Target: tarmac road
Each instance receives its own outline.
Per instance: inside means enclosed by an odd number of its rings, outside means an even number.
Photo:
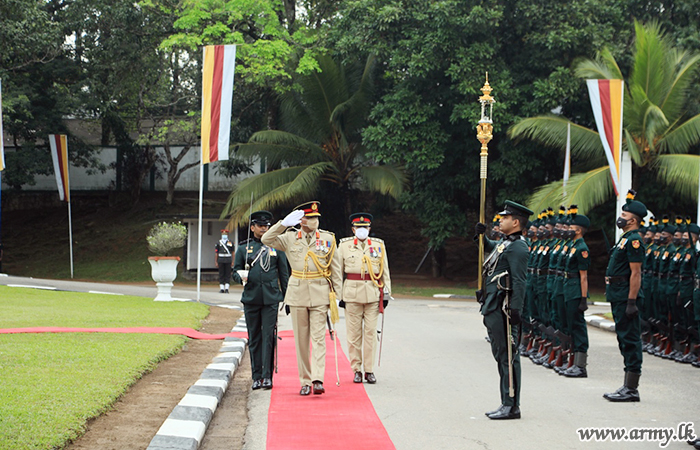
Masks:
[[[641,403],[613,404],[603,399],[601,394],[616,390],[623,382],[623,368],[614,333],[593,327],[588,327],[590,343],[588,379],[567,379],[523,359],[522,379],[521,420],[490,421],[483,412],[498,408],[499,402],[497,370],[476,303],[471,301],[396,298],[387,309],[381,365],[375,371],[379,383],[365,386],[375,408],[397,449],[403,450],[444,449],[596,449],[661,448],[658,442],[580,442],[576,430],[583,427],[642,428],[648,429],[675,428],[682,422],[691,422],[700,435],[700,369],[645,355],[640,389]],[[48,287],[70,290],[148,296],[156,296],[155,287],[48,280],[0,276],[0,284]],[[255,391],[249,397],[249,425],[246,435],[245,450],[265,449],[269,391]],[[201,298],[205,303],[240,308],[240,288],[227,295],[218,293],[217,288],[202,288]],[[185,299],[197,297],[195,288],[175,288],[172,296]],[[341,343],[347,355],[343,311],[338,329]],[[290,319],[282,313],[279,317],[279,330],[291,329]],[[685,442],[672,442],[666,448],[691,449]],[[607,311],[606,307],[592,307],[589,312]],[[328,395],[336,388],[334,383],[327,383]]]

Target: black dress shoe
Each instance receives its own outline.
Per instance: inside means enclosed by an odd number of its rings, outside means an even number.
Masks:
[[[624,386],[617,391],[613,393],[608,393],[604,394],[604,398],[612,402],[639,402],[640,398],[639,393],[637,389],[631,389],[626,386]]]
[[[322,394],[326,391],[325,390],[321,381],[314,381],[313,384],[313,394],[318,395]]]
[[[574,365],[569,368],[560,374],[567,377],[576,378],[587,378],[587,372],[585,368]]]
[[[225,289],[225,293],[227,293],[228,295],[229,291],[228,289],[227,289]]]
[[[273,385],[272,380],[271,378],[264,378],[262,381],[262,388],[265,389],[272,389]]]
[[[252,386],[252,390],[257,390],[261,388],[262,386],[262,380],[258,379],[256,380],[254,380]]]
[[[370,384],[375,384],[377,380],[373,373],[365,373],[365,380]]]
[[[220,293],[224,293],[224,289],[222,289],[221,288]]]
[[[494,413],[487,416],[489,418],[493,420],[502,420],[521,419],[521,413],[519,407],[513,406],[504,406],[500,410]]]
[[[499,408],[493,411],[487,412],[484,414],[487,416],[498,413],[499,412],[506,406],[504,405],[503,404],[499,406]]]
[[[307,386],[302,386],[301,390],[300,391],[300,395],[305,396],[307,396],[311,394],[311,386]]]
[[[353,382],[356,383],[362,383],[362,373],[360,372],[355,372]]]

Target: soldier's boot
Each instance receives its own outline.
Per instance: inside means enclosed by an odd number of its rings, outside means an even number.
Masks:
[[[671,359],[671,356],[670,356],[674,349],[674,340],[670,338],[667,341],[665,349],[663,351],[660,356],[664,359]]]
[[[547,342],[543,347],[543,351],[541,355],[537,354],[540,356],[535,359],[534,358],[534,363],[538,365],[542,365],[545,361],[546,362],[549,357],[549,349],[552,347],[553,343],[551,342]]]
[[[586,368],[587,362],[587,354],[582,352],[575,352],[574,355],[574,365],[563,372],[562,375],[573,378],[587,378],[587,372]]]
[[[544,347],[546,343],[546,338],[542,338],[539,342],[539,344],[537,347],[537,351],[533,350],[530,354],[529,356],[530,358],[533,362],[541,357],[544,350]]]
[[[567,354],[569,350],[563,349],[559,351],[555,360],[552,364],[552,368],[557,372],[559,372],[559,370],[562,364],[566,354]]]
[[[640,398],[638,390],[639,381],[641,374],[629,372],[625,372],[625,378],[623,386],[613,393],[607,393],[603,395],[604,398],[612,402],[639,402]]]
[[[667,345],[668,337],[664,335],[662,335],[659,340],[658,342],[658,346],[654,348],[652,354],[656,356],[661,356],[663,353]]]
[[[547,368],[551,368],[553,367],[553,363],[556,359],[557,355],[561,350],[562,349],[561,345],[557,346],[553,346],[548,356],[547,360],[542,363],[543,367]]]
[[[567,349],[561,352],[560,357],[557,361],[554,368],[556,372],[560,375],[569,368],[569,359],[573,357],[570,349]]]
[[[652,354],[657,346],[662,336],[659,332],[653,334],[650,342],[648,346],[643,350],[647,352],[647,353]]]

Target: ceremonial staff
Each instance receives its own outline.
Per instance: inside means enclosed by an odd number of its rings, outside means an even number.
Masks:
[[[484,85],[481,89],[483,95],[478,98],[481,105],[481,117],[477,129],[477,139],[481,142],[480,161],[480,179],[481,183],[480,200],[480,210],[479,223],[486,223],[485,216],[486,188],[488,148],[487,146],[493,137],[492,110],[494,99],[490,94],[492,90],[488,81],[488,72],[486,72],[486,80]],[[478,269],[478,288],[480,291],[483,287],[483,282],[484,242],[484,235],[480,233],[479,238]]]

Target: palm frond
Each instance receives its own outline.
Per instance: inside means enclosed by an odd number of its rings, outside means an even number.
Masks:
[[[668,57],[671,47],[664,35],[658,22],[651,22],[643,25],[635,20],[636,45],[634,63],[630,79],[630,83],[641,87],[650,101],[656,105],[662,104],[666,96],[672,77],[673,66],[669,67]]]
[[[528,138],[544,145],[559,149],[564,151],[566,147],[567,124],[571,123],[571,152],[574,157],[585,159],[601,158],[604,162],[604,150],[598,133],[588,128],[573,123],[561,116],[540,116],[523,119],[509,128],[508,133],[511,138]]]
[[[656,146],[659,153],[682,153],[687,152],[690,147],[700,142],[700,114],[694,116],[677,127],[668,132],[658,141]]]
[[[618,65],[611,53],[606,47],[597,55],[596,59],[585,59],[578,62],[574,72],[577,77],[585,79],[623,79],[622,75]]]
[[[670,87],[666,96],[660,106],[671,123],[674,122],[685,112],[683,108],[687,101],[686,95],[689,88],[695,78],[700,60],[700,53],[688,57],[685,53],[681,53],[678,57],[677,62],[674,67],[678,67],[675,77]]]
[[[408,178],[404,168],[388,164],[386,165],[381,165],[363,166],[357,169],[364,186],[368,191],[375,192],[398,199],[405,189],[408,182]]]
[[[660,155],[656,161],[657,167],[657,176],[661,184],[669,188],[671,193],[683,199],[698,202],[698,182],[700,175],[700,156],[696,155],[680,154],[674,154],[672,155]]]
[[[238,156],[244,158],[249,158],[258,156],[267,158],[268,163],[276,166],[281,163],[285,163],[291,165],[329,160],[329,156],[321,147],[310,141],[302,137],[284,131],[274,130],[267,130],[258,132],[252,135],[247,144],[240,144],[238,147]]]
[[[646,162],[643,157],[642,152],[629,131],[625,128],[623,131],[624,133],[625,139],[624,143],[628,152],[629,152],[632,161],[639,166],[645,166]]]
[[[649,104],[646,110],[643,121],[644,125],[643,128],[646,141],[648,142],[651,148],[654,148],[654,144],[656,137],[660,135],[668,128],[669,123],[660,107],[653,104]]]
[[[576,204],[579,210],[584,213],[601,204],[614,195],[609,166],[605,166],[583,173],[578,173],[571,176],[567,183],[565,196],[562,179],[539,187],[529,200],[528,205],[534,211],[539,211],[549,206]]]
[[[367,61],[357,89],[349,99],[337,105],[331,113],[330,120],[337,131],[341,133],[346,140],[350,139],[349,135],[357,132],[364,124],[370,109],[370,101],[373,88],[373,72],[375,57],[371,55]]]

